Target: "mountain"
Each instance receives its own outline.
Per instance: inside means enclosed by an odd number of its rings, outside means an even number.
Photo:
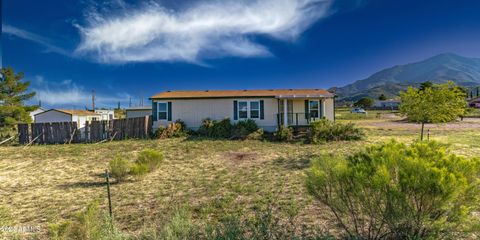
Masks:
[[[357,81],[351,84],[333,89],[336,93],[339,100],[353,101],[363,97],[367,97],[378,98],[379,95],[384,94],[390,98],[397,96],[399,91],[404,90],[409,86],[418,86],[421,82],[430,81],[434,83],[443,83],[449,80],[453,81],[458,85],[467,87],[480,86],[480,58],[470,58],[461,56],[451,53],[445,53],[427,59],[422,61],[404,65],[400,65],[385,69],[376,73],[365,79]]]

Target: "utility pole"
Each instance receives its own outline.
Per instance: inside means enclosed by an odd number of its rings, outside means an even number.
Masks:
[[[132,102],[131,101],[131,97],[129,97],[129,108],[131,108]]]
[[[96,110],[95,109],[95,92],[96,91],[92,90],[92,111]]]
[[[120,107],[120,101],[118,101],[117,108],[119,111]]]

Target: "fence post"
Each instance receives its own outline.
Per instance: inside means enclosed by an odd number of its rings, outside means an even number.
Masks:
[[[112,211],[111,197],[110,190],[109,173],[107,169],[105,170],[105,174],[107,189],[107,193],[109,209],[109,213],[111,221],[112,221],[113,218]]]
[[[430,129],[428,129],[427,132],[427,141],[429,141],[430,137]]]

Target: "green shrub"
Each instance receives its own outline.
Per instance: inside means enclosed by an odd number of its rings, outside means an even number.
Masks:
[[[480,172],[480,159],[467,159],[448,153],[445,147],[436,142],[416,142],[409,146],[394,141],[370,147],[346,158],[339,158],[328,156],[314,160],[307,174],[306,186],[310,194],[329,207],[336,217],[340,225],[350,237],[359,237],[363,239],[377,239],[381,237],[385,239],[417,239],[462,238],[463,231],[470,223],[475,222],[471,213],[479,210]]]
[[[317,121],[311,123],[309,132],[308,136],[308,140],[313,143],[323,142],[330,141],[355,140],[359,140],[363,139],[365,135],[363,131],[355,126],[353,123],[344,124],[330,121],[326,119],[321,120]]]
[[[131,164],[129,161],[119,156],[117,156],[109,162],[109,170],[111,175],[118,181],[122,181],[129,175]]]
[[[258,137],[259,132],[256,133],[258,134],[254,134],[255,132],[259,129],[255,121],[251,119],[246,119],[248,120],[242,120],[233,125],[232,130],[232,132],[230,138],[236,139],[240,139],[245,140],[243,139],[248,139],[249,135],[253,134],[251,137],[254,138],[254,137]]]
[[[151,171],[157,169],[164,160],[164,157],[162,153],[157,151],[153,149],[147,149],[149,148],[142,150],[139,154],[137,159],[134,164],[139,164],[148,166],[148,169]]]
[[[245,138],[245,139],[250,140],[260,140],[264,139],[264,134],[265,134],[263,129],[261,128],[257,129],[257,130],[253,132],[248,134]]]
[[[130,172],[133,175],[137,177],[141,177],[147,174],[148,173],[153,171],[159,167],[164,160],[164,157],[162,153],[157,151],[153,149],[143,149],[139,154],[136,161],[131,165]]]
[[[112,224],[111,220],[107,213],[99,208],[99,204],[97,201],[88,205],[86,210],[78,212],[72,217],[72,220],[63,221],[59,223],[50,224],[48,228],[48,234],[50,239],[58,240],[81,239],[96,239],[115,240],[128,239],[120,233]]]
[[[220,121],[212,120],[208,118],[202,121],[202,124],[197,132],[199,134],[198,135],[211,138],[230,138],[232,134],[233,125],[231,123],[229,118],[226,118]]]
[[[293,139],[293,129],[289,127],[281,126],[280,127],[274,134],[274,139],[277,141],[285,142],[286,141],[292,141]]]
[[[192,219],[191,214],[187,209],[183,208],[176,211],[171,219],[168,223],[164,225],[160,232],[158,239],[173,240],[190,239],[194,236],[199,234],[196,234],[197,227],[193,223]]]
[[[219,139],[263,139],[263,131],[264,130],[260,131],[255,121],[251,119],[238,121],[236,124],[232,124],[229,118],[226,118],[220,121],[212,120],[207,118],[202,121],[202,124],[196,133],[200,136]]]
[[[176,122],[168,124],[167,127],[161,126],[156,130],[155,135],[156,138],[163,139],[175,137],[181,137],[188,136],[188,130],[185,123],[181,120],[177,120]]]
[[[133,163],[130,169],[130,174],[136,177],[142,177],[144,176],[151,171],[149,166],[145,164],[143,164]]]

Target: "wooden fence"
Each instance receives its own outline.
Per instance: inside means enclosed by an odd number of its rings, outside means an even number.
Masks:
[[[64,122],[44,123],[18,124],[19,142],[21,144],[30,144],[34,143],[39,144],[61,144],[68,143],[91,142],[98,142],[110,140],[118,140],[134,138],[139,139],[144,139],[149,138],[152,130],[152,121],[151,117],[147,116],[145,117],[120,119],[86,122],[85,127],[79,129],[76,122]]]

